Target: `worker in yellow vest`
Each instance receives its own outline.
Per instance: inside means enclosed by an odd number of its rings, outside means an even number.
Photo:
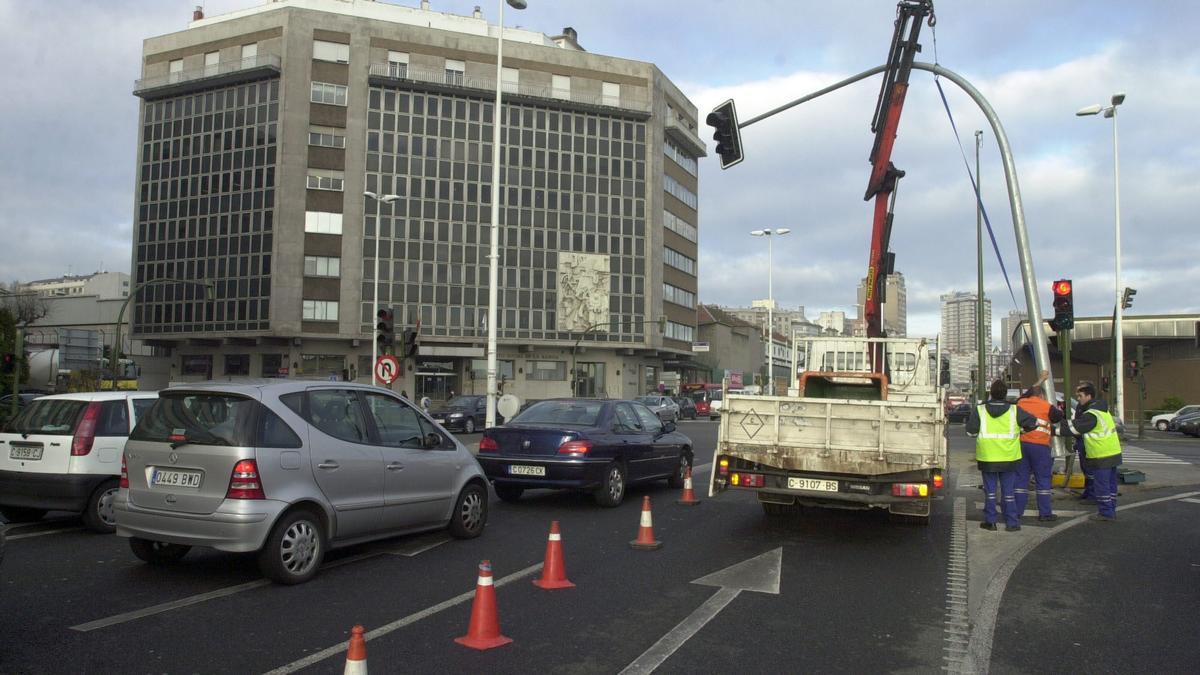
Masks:
[[[1015,498],[1015,476],[1022,459],[1020,434],[1037,428],[1037,418],[1007,401],[1007,384],[1000,379],[991,384],[989,401],[972,409],[966,424],[966,433],[977,438],[976,457],[982,476],[985,495],[983,514],[984,520],[979,527],[988,530],[996,530],[997,512],[996,494],[999,487],[1003,497],[1006,531],[1017,531],[1021,529]]]
[[[1094,476],[1094,495],[1099,513],[1091,515],[1092,520],[1107,522],[1115,521],[1118,467],[1122,462],[1121,446],[1114,419],[1105,401],[1096,399],[1095,385],[1090,382],[1081,382],[1074,391],[1078,405],[1074,419],[1064,422],[1067,431],[1082,438],[1086,460]]]

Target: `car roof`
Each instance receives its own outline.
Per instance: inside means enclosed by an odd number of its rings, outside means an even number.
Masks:
[[[92,401],[102,401],[123,400],[127,398],[151,397],[157,397],[158,392],[150,391],[131,390],[127,391],[79,392],[39,396],[36,400],[67,400]]]
[[[232,393],[257,398],[268,392],[275,396],[314,389],[351,389],[374,392],[385,392],[398,396],[399,394],[388,389],[369,384],[340,381],[267,379],[262,381],[219,382],[209,381],[190,383],[179,383],[165,390],[161,393],[188,391],[204,393]]]

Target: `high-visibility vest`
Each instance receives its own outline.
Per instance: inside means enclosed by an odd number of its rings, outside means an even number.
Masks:
[[[1096,418],[1097,424],[1093,430],[1084,434],[1084,446],[1085,456],[1089,459],[1097,459],[1116,455],[1121,453],[1121,447],[1114,420],[1110,412],[1094,409],[1090,409],[1085,412],[1092,415]]]
[[[1036,397],[1026,397],[1018,400],[1019,407],[1037,418],[1037,429],[1025,433],[1020,434],[1020,441],[1030,443],[1048,446],[1051,442],[1050,405],[1047,400]]]
[[[1017,420],[1018,414],[1016,406],[1011,406],[1001,417],[991,417],[986,410],[986,405],[979,405],[978,412],[980,423],[980,430],[977,438],[976,459],[982,462],[1007,462],[1021,460],[1021,452]]]

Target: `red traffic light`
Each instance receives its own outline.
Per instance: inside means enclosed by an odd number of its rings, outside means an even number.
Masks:
[[[1053,293],[1058,296],[1066,296],[1072,294],[1072,284],[1070,280],[1058,280],[1053,285]]]

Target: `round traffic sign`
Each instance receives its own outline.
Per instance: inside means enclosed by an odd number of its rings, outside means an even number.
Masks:
[[[400,364],[398,360],[395,356],[388,354],[379,356],[374,368],[374,373],[377,380],[388,385],[392,384],[398,377],[400,373]]]

